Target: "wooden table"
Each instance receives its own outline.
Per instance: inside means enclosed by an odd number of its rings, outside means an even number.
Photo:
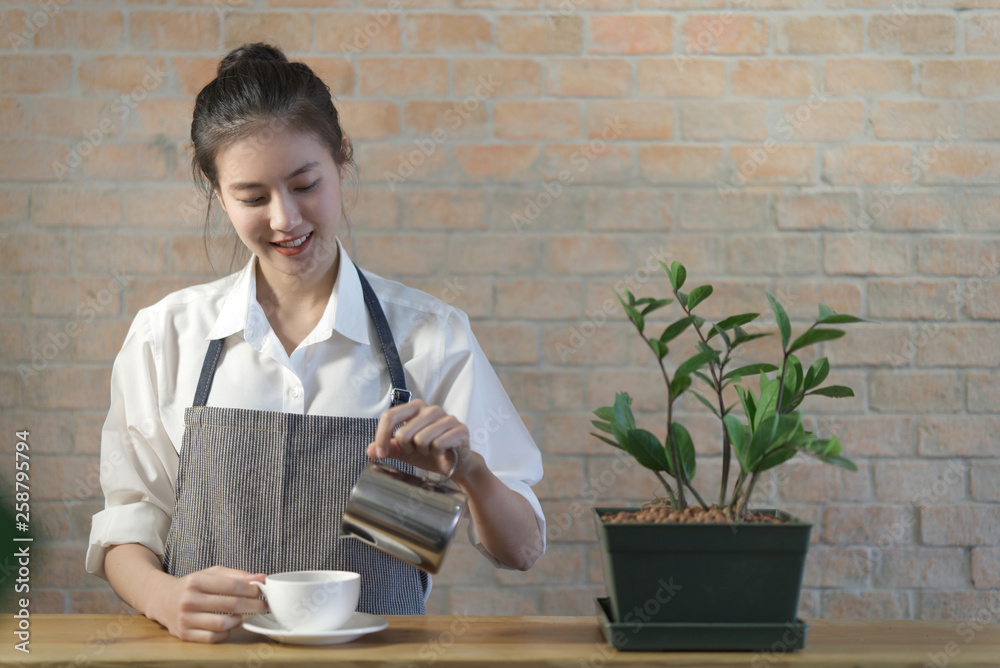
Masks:
[[[444,667],[486,666],[491,665],[585,667],[657,665],[766,668],[772,666],[843,667],[866,666],[920,668],[969,667],[1000,667],[1000,625],[965,622],[881,621],[810,621],[807,649],[792,654],[778,655],[745,652],[693,653],[616,652],[606,645],[595,617],[522,617],[390,616],[388,629],[347,644],[309,647],[279,645],[242,629],[233,632],[228,642],[212,645],[185,643],[169,635],[162,627],[140,615],[31,615],[30,654],[14,650],[14,618],[9,614],[0,616],[0,665],[79,667],[114,666],[198,666],[254,668],[263,665],[321,666]]]

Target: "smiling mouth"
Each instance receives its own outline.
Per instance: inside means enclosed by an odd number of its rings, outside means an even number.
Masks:
[[[297,247],[301,245],[311,237],[313,233],[311,232],[297,239],[285,242],[270,242],[274,245],[284,248],[293,248]]]

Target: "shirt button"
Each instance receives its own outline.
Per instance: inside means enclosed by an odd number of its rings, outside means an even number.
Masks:
[[[297,387],[292,387],[289,391],[289,395],[294,399],[299,397],[301,393],[300,389]]]

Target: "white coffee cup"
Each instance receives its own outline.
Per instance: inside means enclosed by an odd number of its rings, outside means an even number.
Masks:
[[[356,611],[360,593],[360,575],[354,572],[325,570],[287,572],[267,575],[265,583],[253,582],[264,594],[274,618],[284,629],[305,633],[316,633],[335,630],[345,625]]]

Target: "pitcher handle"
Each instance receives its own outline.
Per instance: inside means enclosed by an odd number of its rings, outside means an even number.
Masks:
[[[450,449],[454,454],[454,461],[452,466],[449,472],[444,478],[439,481],[441,483],[445,483],[451,480],[452,477],[457,469],[458,464],[459,460],[459,452],[457,448]]]

